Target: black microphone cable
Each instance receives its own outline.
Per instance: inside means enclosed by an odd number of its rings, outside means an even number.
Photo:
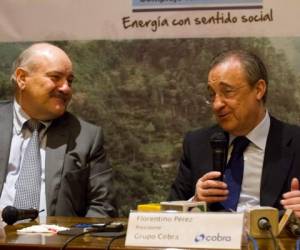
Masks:
[[[61,250],[65,250],[69,244],[71,242],[77,238],[84,235],[94,233],[103,232],[103,231],[107,225],[108,225],[112,223],[112,221],[110,221],[106,223],[102,226],[104,227],[98,228],[90,228],[85,231],[79,233],[69,238],[63,245],[60,249]]]
[[[126,236],[126,232],[124,231],[122,234],[118,235],[115,236],[111,238],[109,242],[107,244],[105,248],[105,250],[110,250],[110,248],[113,242],[118,239],[122,238]]]
[[[279,250],[280,248],[274,235],[272,229],[272,227],[269,220],[265,217],[263,217],[259,219],[257,223],[258,223],[258,227],[260,230],[267,231],[270,233],[272,241],[274,246],[274,250]]]
[[[86,231],[84,231],[73,236],[68,239],[63,245],[60,249],[61,250],[65,250],[69,244],[71,242],[77,238],[86,234],[88,234],[98,232],[102,230],[99,229],[90,229]]]
[[[81,232],[73,236],[66,241],[60,249],[61,250],[65,250],[70,243],[71,242],[81,236],[88,234],[98,233],[105,232],[107,226],[114,222],[110,221],[106,223],[100,228],[90,228],[86,229],[86,231]],[[115,240],[120,238],[125,237],[126,233],[125,230],[124,232],[120,232],[116,235],[111,237],[111,238],[106,247],[104,248],[106,249],[110,249],[111,245]]]

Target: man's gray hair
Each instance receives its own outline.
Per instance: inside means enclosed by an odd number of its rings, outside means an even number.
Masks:
[[[33,56],[38,54],[38,49],[41,47],[45,46],[56,47],[55,45],[49,43],[45,43],[41,42],[42,43],[36,43],[32,45],[23,51],[17,58],[14,62],[12,66],[11,73],[11,78],[12,83],[16,84],[16,77],[15,73],[17,68],[22,67],[30,71],[35,70],[35,66],[36,68],[38,66],[38,62],[35,61],[37,60],[31,60],[35,57]]]
[[[233,58],[238,59],[242,66],[246,74],[247,79],[250,86],[255,86],[256,83],[261,79],[265,81],[266,83],[267,88],[268,88],[268,76],[266,68],[264,64],[260,58],[254,54],[250,52],[242,50],[231,50],[222,53],[215,57],[212,61],[210,65],[210,70],[211,70],[220,64],[229,60]],[[264,103],[266,101],[267,93],[267,89],[263,99]]]

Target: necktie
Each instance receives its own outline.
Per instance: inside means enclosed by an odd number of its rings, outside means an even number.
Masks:
[[[29,129],[32,133],[32,135],[25,150],[22,165],[20,171],[20,173],[15,185],[16,191],[14,206],[18,208],[26,209],[31,208],[39,208],[40,197],[41,179],[41,162],[40,155],[39,136],[39,132],[43,126],[42,124],[35,120],[29,120],[26,124]]]
[[[232,210],[236,211],[240,195],[242,180],[243,180],[244,162],[243,153],[245,149],[246,149],[250,142],[246,137],[242,136],[235,138],[232,143],[233,145],[233,149],[229,160],[224,173],[224,181],[228,184],[229,195],[227,200],[221,203],[226,210]]]

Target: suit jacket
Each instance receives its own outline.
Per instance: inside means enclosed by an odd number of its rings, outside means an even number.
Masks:
[[[112,170],[108,163],[103,146],[103,137],[101,128],[93,125],[82,120],[67,112],[63,116],[53,121],[47,132],[46,154],[45,165],[45,178],[46,196],[47,214],[50,216],[83,216],[92,217],[115,216],[115,210],[111,204],[113,199]],[[2,102],[0,105],[0,186],[0,193],[2,191],[6,176],[11,144],[13,124],[13,107],[12,102]]]
[[[286,124],[272,117],[271,118],[270,128],[266,144],[261,181],[260,194],[260,206],[272,206],[281,209],[280,201],[282,194],[290,190],[290,185],[292,177],[298,177],[300,181],[300,128],[297,126]],[[187,134],[183,143],[183,154],[179,164],[178,174],[171,188],[169,200],[186,200],[194,196],[196,183],[201,176],[212,170],[212,150],[209,142],[211,135],[222,128],[216,126],[208,128],[194,131]],[[216,210],[217,206],[209,205],[210,210]],[[251,178],[250,175],[245,178]]]

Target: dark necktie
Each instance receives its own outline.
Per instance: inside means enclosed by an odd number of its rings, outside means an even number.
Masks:
[[[43,126],[42,124],[35,120],[29,120],[26,124],[28,128],[32,133],[32,135],[25,150],[22,164],[18,178],[15,185],[16,191],[14,203],[15,207],[24,209],[33,208],[39,208],[40,197],[41,179],[41,162],[40,155],[39,136],[39,132]]]
[[[228,199],[222,203],[224,209],[228,210],[232,210],[236,211],[240,195],[241,187],[243,178],[244,166],[244,160],[243,153],[245,149],[246,149],[250,142],[245,136],[241,136],[235,138],[232,143],[233,147],[230,158],[226,167],[224,174],[224,181],[227,183],[229,192]]]

